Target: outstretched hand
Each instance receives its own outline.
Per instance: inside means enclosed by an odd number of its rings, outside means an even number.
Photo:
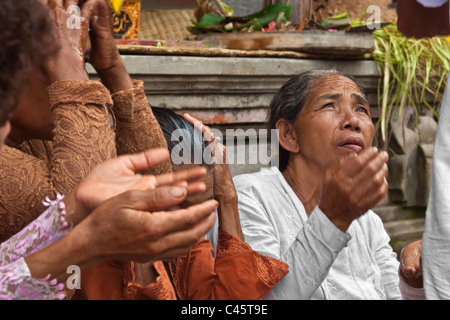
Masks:
[[[213,200],[208,201],[183,209],[163,211],[180,203],[185,199],[186,195],[174,194],[173,190],[183,188],[173,187],[159,187],[153,190],[125,192],[103,203],[73,231],[88,238],[90,243],[95,244],[96,250],[93,255],[102,259],[117,259],[130,260],[138,262],[145,262],[159,260],[170,260],[178,256],[186,255],[199,239],[213,226],[215,219],[214,211],[217,206],[217,202]]]
[[[341,230],[345,232],[350,225],[352,221],[358,218],[382,200],[388,190],[388,184],[386,180],[388,154],[383,151],[379,152],[377,148],[372,147],[359,153],[353,153],[339,159],[336,164],[326,171],[321,196],[319,203],[319,207],[336,226]]]
[[[176,186],[183,187],[187,193],[191,194],[204,191],[206,187],[203,183],[198,182],[188,183],[198,179],[206,174],[206,169],[201,167],[174,173],[169,173],[156,176],[154,175],[141,175],[139,172],[156,166],[169,158],[169,152],[165,149],[151,149],[142,153],[131,155],[125,155],[108,161],[96,167],[77,187],[71,194],[72,204],[74,211],[72,221],[75,224],[81,221],[92,211],[103,202],[117,195],[130,190],[149,190],[164,186]]]

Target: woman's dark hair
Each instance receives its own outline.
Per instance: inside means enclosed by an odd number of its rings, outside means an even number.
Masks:
[[[152,111],[160,126],[166,140],[172,163],[174,163],[173,156],[178,156],[182,157],[185,155],[179,155],[180,151],[190,150],[190,155],[189,159],[183,158],[188,162],[183,162],[183,164],[197,164],[212,168],[212,161],[210,152],[204,152],[207,147],[202,134],[199,129],[195,129],[193,124],[180,115],[171,110],[166,108],[152,107]]]
[[[24,86],[24,82],[29,74],[28,74],[32,67],[40,68],[43,64],[49,55],[53,54],[60,48],[55,45],[53,30],[53,23],[49,16],[48,8],[36,0],[1,0],[0,5],[0,119],[0,126],[4,125],[16,107]]]
[[[359,84],[354,77],[339,71],[332,69],[328,70],[313,70],[304,72],[288,80],[278,91],[273,98],[269,108],[268,117],[268,129],[276,129],[277,122],[281,119],[285,119],[291,123],[295,122],[308,99],[311,91],[316,85],[319,85],[318,80],[331,75],[341,75],[350,79],[358,86],[362,94],[365,95],[364,89]],[[280,171],[285,170],[289,159],[289,152],[280,145],[279,148],[279,167]]]

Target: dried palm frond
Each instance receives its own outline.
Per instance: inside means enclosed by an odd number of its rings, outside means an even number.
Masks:
[[[379,88],[379,103],[381,110],[381,116],[378,124],[383,140],[386,141],[389,121],[395,111],[401,119],[406,106],[413,107],[416,120],[427,109],[438,119],[439,109],[449,73],[450,49],[450,42],[443,37],[437,37],[420,39],[408,38],[399,32],[394,24],[374,31],[375,47],[373,54],[374,60],[378,62],[379,71],[382,76]]]

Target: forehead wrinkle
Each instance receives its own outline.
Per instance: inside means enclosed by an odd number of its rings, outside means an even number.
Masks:
[[[341,98],[343,95],[340,93],[337,93],[333,94],[327,94],[321,95],[319,98],[318,96],[318,100],[335,100]]]

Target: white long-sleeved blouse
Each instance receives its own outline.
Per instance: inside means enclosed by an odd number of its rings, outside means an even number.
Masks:
[[[401,299],[399,272],[399,263],[389,243],[390,239],[384,228],[382,221],[373,211],[369,211],[361,217],[353,222],[345,233],[335,227],[317,206],[308,218],[302,203],[276,167],[262,169],[259,173],[246,174],[235,177],[234,181],[238,195],[239,210],[242,227],[246,242],[255,250],[265,255],[279,259],[287,263],[290,271],[272,290],[272,298],[279,299]],[[414,293],[404,298],[416,297],[417,291],[403,283],[401,288],[407,288],[403,294]],[[419,291],[419,296],[423,296],[423,291]]]

